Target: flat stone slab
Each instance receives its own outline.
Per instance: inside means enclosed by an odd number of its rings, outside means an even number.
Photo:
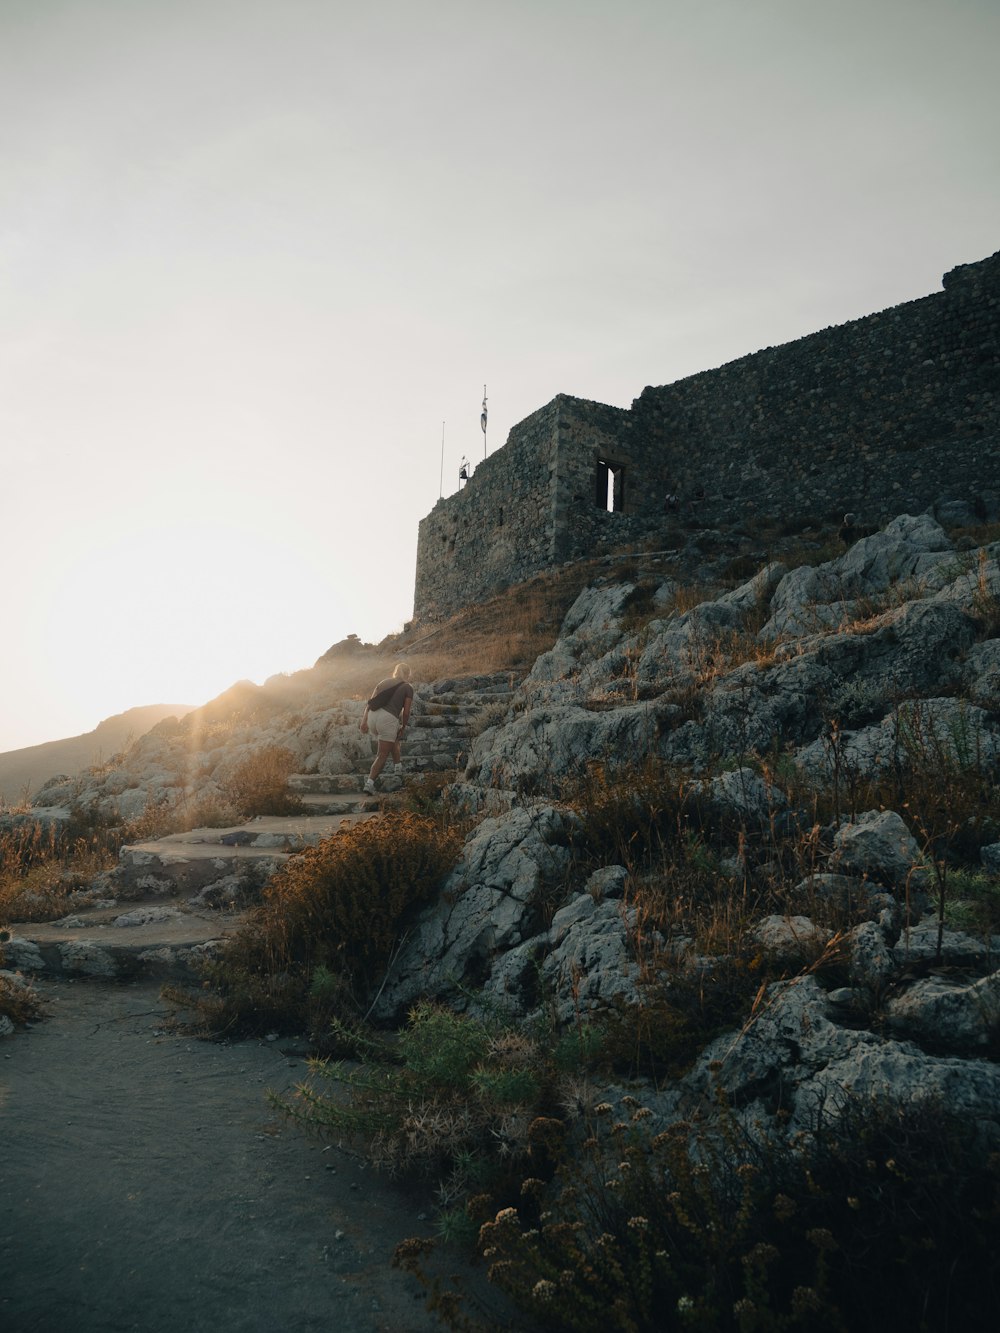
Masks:
[[[200,828],[133,845],[133,850],[146,850],[152,848],[159,850],[223,847],[244,849],[276,846],[273,842],[263,840],[278,837],[293,845],[312,846],[330,836],[345,824],[370,816],[365,812],[342,813],[327,815],[306,814],[286,816],[260,816],[241,824],[220,828]],[[358,793],[358,802],[364,798]]]
[[[123,904],[80,914],[80,924],[40,923],[11,923],[11,938],[4,946],[6,965],[19,971],[71,976],[89,976],[121,981],[142,977],[161,980],[175,979],[190,980],[213,955],[224,937],[243,920],[243,913],[185,911],[178,903],[171,918],[160,917],[134,926],[116,927],[115,918],[136,912],[135,904]]]

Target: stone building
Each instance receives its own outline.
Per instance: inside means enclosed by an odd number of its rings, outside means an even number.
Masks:
[[[512,429],[505,445],[481,463],[464,489],[438,502],[419,527],[415,604],[417,619],[441,616],[566,560],[647,539],[673,545],[672,530],[680,519],[717,527],[760,520],[777,521],[790,529],[811,521],[836,522],[849,511],[872,523],[952,498],[980,507],[1000,493],[1000,254],[949,271],[940,292],[662,386],[646,388],[627,410],[560,394]],[[677,513],[666,513],[665,497],[678,495]]]

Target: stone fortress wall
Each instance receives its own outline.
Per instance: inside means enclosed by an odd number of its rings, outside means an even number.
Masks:
[[[628,410],[561,395],[513,428],[504,447],[479,464],[466,487],[438,503],[419,526],[415,618],[442,616],[567,560],[638,541],[676,542],[663,502],[668,490],[680,495],[680,514],[712,528],[763,519],[791,526],[812,521],[837,522],[848,511],[868,525],[948,499],[977,504],[1000,493],[1000,254],[955,269],[944,276],[943,291],[749,356],[662,387],[647,387]]]

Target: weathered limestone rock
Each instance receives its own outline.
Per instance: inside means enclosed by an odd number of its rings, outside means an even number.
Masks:
[[[113,956],[106,950],[95,944],[81,941],[69,941],[59,946],[62,970],[97,977],[114,977],[118,972]]]
[[[661,751],[668,720],[680,710],[654,702],[634,704],[607,712],[592,712],[578,705],[538,708],[518,716],[505,726],[484,733],[474,741],[465,779],[513,790],[531,779],[564,777],[580,771],[596,758],[607,758],[611,763],[635,760],[648,753]]]
[[[880,883],[903,887],[913,878],[924,883],[926,874],[919,846],[903,820],[895,811],[866,811],[853,823],[842,826],[835,835],[831,866],[840,873],[864,874]]]
[[[545,805],[517,808],[504,817],[484,820],[467,841],[462,857],[443,889],[440,899],[420,914],[380,996],[374,1013],[385,1018],[404,1013],[419,996],[447,997],[463,1005],[462,987],[481,985],[489,977],[495,958],[535,935],[539,892],[564,874],[569,862],[568,835],[576,823],[574,816]]]
[[[741,767],[720,774],[707,781],[696,781],[688,788],[692,795],[700,796],[711,809],[750,823],[766,823],[773,813],[787,806],[787,799],[782,791],[749,767]]]
[[[616,645],[621,636],[620,623],[624,606],[635,587],[630,582],[601,587],[588,587],[581,592],[565,616],[556,645],[537,659],[525,683],[525,690],[532,693],[537,687],[577,676],[582,668],[600,658]]]
[[[793,891],[804,907],[817,903],[833,908],[844,916],[856,918],[860,915],[877,922],[885,938],[891,943],[897,938],[902,920],[902,907],[892,894],[881,891],[869,881],[860,877],[821,872],[808,876],[797,885]]]
[[[116,917],[111,924],[115,927],[122,928],[136,927],[178,919],[181,914],[173,908],[161,905],[138,907]]]
[[[17,936],[13,936],[3,944],[3,954],[5,962],[12,970],[28,972],[36,972],[44,970],[44,961],[40,950],[36,944]]]
[[[770,915],[761,920],[754,928],[754,937],[765,952],[784,958],[805,962],[813,960],[821,954],[830,937],[830,932],[818,926],[806,916],[792,916]]]
[[[909,701],[891,710],[879,724],[855,730],[838,731],[835,745],[829,737],[819,739],[796,751],[795,762],[814,777],[823,780],[832,780],[835,771],[864,778],[894,766],[953,765],[967,767],[990,765],[1000,756],[1000,736],[990,713],[983,708],[952,697],[936,697]],[[884,697],[872,689],[867,696],[872,701]]]
[[[598,902],[607,899],[621,899],[624,895],[629,873],[623,865],[613,865],[594,871],[589,877],[583,890]]]
[[[897,965],[883,931],[876,923],[869,921],[858,925],[850,932],[845,941],[845,946],[849,949],[851,978],[854,985],[873,994],[880,993],[895,972]]]
[[[960,607],[945,602],[914,601],[885,612],[869,625],[834,634],[814,636],[778,649],[778,655],[806,654],[838,683],[828,696],[828,708],[836,714],[862,690],[871,698],[893,699],[901,693],[925,696],[939,691],[942,684],[960,679],[962,654],[971,647],[975,637],[975,625]]]
[[[551,949],[542,966],[543,982],[559,1024],[568,1024],[577,1016],[608,1008],[616,1000],[632,1006],[641,1002],[637,986],[641,971],[630,944],[636,928],[636,910],[614,900],[597,901],[588,893],[581,893],[572,902],[555,914],[548,936]]]
[[[974,644],[967,654],[963,667],[962,678],[973,701],[985,708],[994,711],[1000,708],[1000,640],[995,638]]]
[[[883,531],[857,541],[842,557],[814,568],[806,567],[791,571],[780,583],[771,602],[771,617],[758,636],[764,643],[785,636],[799,636],[814,631],[818,621],[827,625],[839,623],[839,619],[822,615],[823,607],[838,603],[838,618],[848,611],[852,600],[884,592],[894,584],[910,583],[915,591],[941,588],[947,580],[948,557],[953,548],[944,531],[928,514],[914,516],[904,515],[892,521]]]
[[[982,969],[989,968],[1000,955],[1000,936],[979,937],[955,930],[945,929],[941,935],[941,960],[949,965],[972,967]],[[937,957],[939,928],[937,918],[930,914],[912,928],[904,930],[893,949],[893,955],[900,966],[909,962],[933,960]]]
[[[832,698],[839,687],[836,675],[813,654],[799,656],[762,667],[753,662],[742,664],[706,690],[703,697],[704,721],[687,743],[687,754],[682,754],[673,737],[672,755],[697,761],[708,754],[765,754],[776,744],[813,739],[824,724],[817,700]]]
[[[9,812],[0,814],[0,832],[37,825],[47,830],[51,828],[58,830],[72,819],[72,811],[69,806],[57,805],[33,807],[26,811]]]
[[[788,1132],[812,1131],[821,1120],[829,1128],[856,1106],[871,1103],[905,1106],[926,1101],[936,1102],[961,1115],[990,1125],[995,1136],[1000,1116],[1000,1067],[981,1061],[928,1055],[912,1044],[883,1039],[868,1031],[842,1028],[829,1019],[827,998],[814,978],[810,976],[771,986],[766,1006],[745,1029],[718,1039],[705,1050],[684,1084],[687,1093],[709,1098],[720,1085],[734,1105],[746,1105],[760,1099],[782,1104],[789,1113]]]
[[[994,1046],[1000,1036],[1000,972],[959,985],[951,978],[932,976],[920,979],[901,993],[890,998],[886,1005],[887,1023],[892,1030],[938,1050],[960,1051]]]
[[[797,1085],[794,1096],[794,1110],[789,1129],[813,1129],[821,1116],[828,1125],[855,1106],[865,1106],[871,1103],[904,1107],[932,1103],[972,1123],[977,1121],[991,1141],[996,1142],[1000,1101],[1000,1068],[985,1061],[927,1055],[909,1043],[889,1041],[875,1044],[857,1042],[847,1055],[816,1070]]]

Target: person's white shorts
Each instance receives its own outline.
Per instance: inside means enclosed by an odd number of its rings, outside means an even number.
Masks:
[[[385,708],[368,712],[368,719],[369,734],[376,740],[381,742],[394,743],[397,739],[400,727],[399,719]]]

